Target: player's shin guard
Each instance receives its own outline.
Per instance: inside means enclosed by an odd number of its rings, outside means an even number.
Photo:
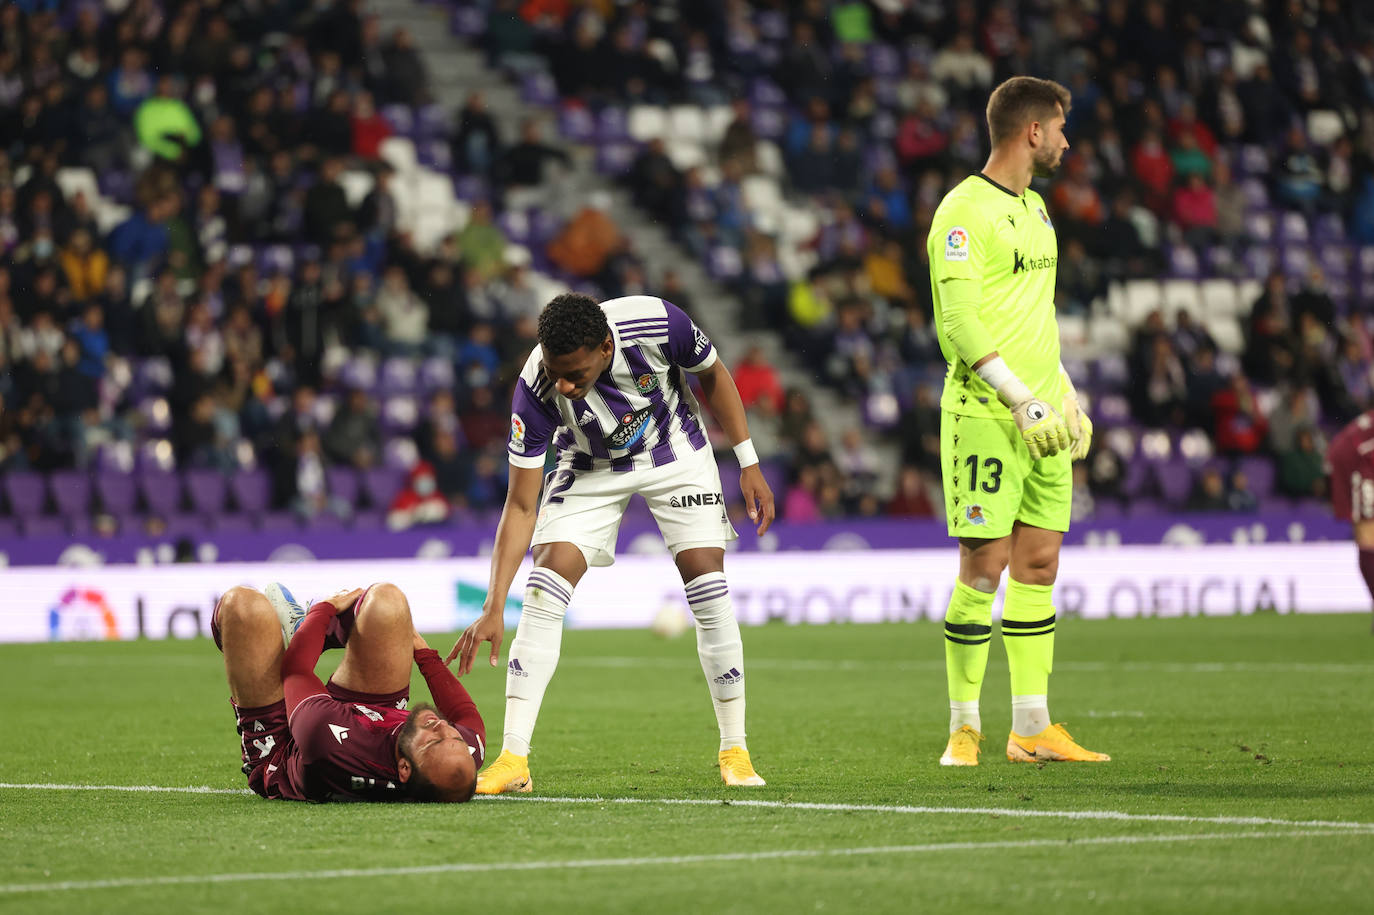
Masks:
[[[991,632],[993,594],[979,591],[957,580],[945,615],[945,654],[951,714],[951,733],[966,725],[982,731],[978,702],[987,662]]]
[[[527,582],[521,616],[509,653],[507,676],[503,750],[522,756],[528,756],[532,734],[545,691],[552,678],[559,659],[563,619],[574,587],[556,573],[546,568],[535,568]]]
[[[741,636],[733,611],[724,572],[713,572],[698,576],[685,585],[685,593],[696,622],[698,653],[712,699],[719,727],[721,752],[736,746],[746,750],[744,666]]]
[[[1052,670],[1055,623],[1055,610],[1052,603],[1052,586],[1028,585],[1009,578],[1003,612],[1002,631],[1010,671],[1013,713],[1013,732],[1025,736],[1038,734],[1050,725],[1047,703],[1048,677]]]

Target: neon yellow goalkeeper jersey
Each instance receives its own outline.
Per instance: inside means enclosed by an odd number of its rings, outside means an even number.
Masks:
[[[969,365],[995,349],[1014,373],[1037,395],[1057,408],[1063,393],[1059,370],[1060,346],[1054,300],[1058,241],[1042,197],[1029,187],[1021,197],[978,173],[965,179],[945,196],[934,215],[927,242],[936,328],[942,351],[949,365],[940,406],[959,415],[1010,419],[1010,411]],[[945,284],[955,280],[971,281],[978,317],[987,330],[991,345],[985,352],[960,354],[947,331]]]

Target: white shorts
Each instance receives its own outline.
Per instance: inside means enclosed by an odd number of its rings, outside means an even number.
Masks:
[[[531,545],[569,541],[580,548],[589,566],[610,566],[614,561],[618,528],[631,495],[642,494],[673,556],[686,549],[708,547],[721,548],[738,536],[728,518],[719,473],[711,448],[707,446],[662,466],[623,472],[606,470],[574,471],[561,465],[545,476],[544,493]]]

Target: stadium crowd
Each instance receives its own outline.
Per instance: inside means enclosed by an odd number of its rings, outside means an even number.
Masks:
[[[1270,275],[1248,315],[1244,353],[1233,359],[1189,316],[1155,313],[1135,332],[1123,370],[1112,357],[1094,361],[1080,385],[1099,403],[1099,443],[1082,473],[1083,514],[1166,499],[1173,507],[1252,510],[1272,491],[1294,499],[1320,495],[1322,436],[1372,401],[1371,341],[1353,245],[1374,243],[1374,21],[1353,2],[1076,3],[719,2],[678,4],[498,0],[452,4],[493,61],[517,76],[550,71],[560,111],[682,102],[733,107],[711,167],[678,168],[658,141],[644,144],[622,171],[638,202],[702,259],[724,245],[738,250],[744,326],[778,329],[823,382],[854,398],[870,426],[829,443],[802,390],[786,390],[756,351],[735,368],[748,407],[779,441],[784,518],[937,514],[939,351],[932,326],[924,234],[941,193],[983,163],[982,105],[995,82],[1017,72],[1058,78],[1074,92],[1069,158],[1048,194],[1060,242],[1060,313],[1078,316],[1099,307],[1109,282],[1173,271],[1175,250],[1195,250],[1202,275]],[[56,3],[28,0],[0,10],[0,471],[268,468],[272,509],[323,521],[350,513],[357,501],[338,469],[409,468],[372,492],[371,512],[401,524],[501,502],[509,384],[531,346],[538,307],[524,259],[508,257],[507,204],[567,154],[533,122],[509,124],[474,94],[439,133],[455,178],[474,187],[471,219],[433,252],[420,252],[399,225],[382,144],[433,109],[425,67],[405,29],[386,34],[359,1]],[[652,292],[692,309],[673,276],[650,279],[606,213],[592,205],[551,228],[534,254],[537,268],[598,295]],[[776,140],[788,188],[822,214],[803,275],[786,270],[776,227],[756,224],[745,207],[740,183],[762,168],[759,139]],[[1279,262],[1254,216],[1300,213],[1311,245],[1345,252],[1349,274],[1331,277],[1330,261]],[[58,180],[67,166],[93,169],[102,196],[128,207],[115,223]],[[896,438],[904,458],[895,494],[883,493],[870,428]],[[365,199],[350,204],[341,173],[363,167],[376,179]],[[1143,459],[1194,457],[1182,488]],[[397,390],[419,400],[418,410],[389,409]]]

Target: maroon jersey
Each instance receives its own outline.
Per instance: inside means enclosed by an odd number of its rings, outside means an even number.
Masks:
[[[1331,490],[1333,510],[1337,518],[1353,522],[1374,521],[1374,410],[1363,414],[1344,428],[1332,441],[1328,449],[1327,460],[1331,475]]]
[[[310,609],[287,649],[282,665],[284,698],[289,730],[286,740],[274,749],[264,763],[254,765],[245,749],[246,766],[251,769],[250,783],[263,797],[293,800],[328,801],[347,800],[370,801],[404,799],[404,790],[397,773],[396,754],[398,735],[407,718],[407,689],[387,696],[352,692],[332,682],[326,687],[312,671],[323,647],[326,630],[334,617],[333,607],[323,601]],[[433,649],[422,649],[413,655],[435,700],[437,712],[458,730],[480,770],[484,756],[484,725],[474,703]]]

